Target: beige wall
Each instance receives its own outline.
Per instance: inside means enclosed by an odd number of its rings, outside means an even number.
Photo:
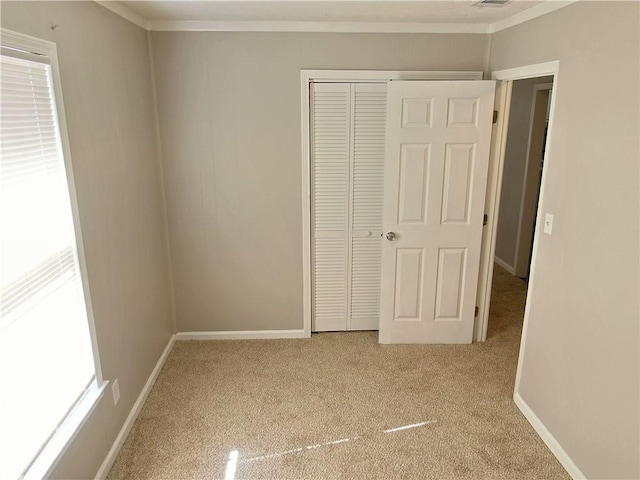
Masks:
[[[507,137],[497,231],[495,255],[509,266],[515,267],[516,246],[524,185],[528,146],[534,85],[551,82],[553,77],[534,78],[515,81],[513,85]]]
[[[555,214],[553,236],[540,236],[534,272],[530,314],[519,393],[588,478],[639,478],[639,268],[639,43],[639,3],[580,2],[551,14],[495,34],[492,40],[491,71],[554,60],[561,61],[554,93],[557,99],[549,149],[541,210]]]
[[[103,374],[108,379],[119,379],[121,399],[115,408],[109,389],[53,473],[56,478],[92,478],[104,459],[132,406],[173,332],[164,217],[150,79],[149,57],[145,32],[93,2],[46,3],[22,2],[2,2],[2,27],[56,42],[57,46],[76,187]]]
[[[222,331],[302,328],[302,242],[300,69],[482,70],[487,37],[483,35],[389,34],[193,33],[153,32],[153,45],[159,107],[175,291],[178,331]]]

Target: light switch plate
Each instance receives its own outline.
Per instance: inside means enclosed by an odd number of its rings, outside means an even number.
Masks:
[[[544,233],[550,235],[552,234],[553,222],[554,218],[552,214],[546,213],[545,217],[544,226]]]

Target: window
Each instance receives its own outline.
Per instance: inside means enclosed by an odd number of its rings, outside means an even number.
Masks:
[[[61,434],[70,417],[77,413],[79,405],[97,385],[95,363],[76,241],[76,234],[52,78],[51,56],[4,43],[8,34],[4,30],[0,61],[0,387],[0,478],[20,478],[33,472],[34,466],[51,446],[62,439]],[[54,447],[48,454],[55,459],[57,451]]]

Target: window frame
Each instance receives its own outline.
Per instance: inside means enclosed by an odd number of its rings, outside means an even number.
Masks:
[[[94,378],[75,403],[70,406],[69,412],[39,452],[23,476],[24,479],[46,478],[50,475],[84,424],[95,409],[109,382],[104,379],[102,372],[92,304],[84,251],[84,245],[80,222],[67,126],[62,91],[56,44],[51,42],[0,27],[0,46],[18,50],[16,58],[23,58],[31,52],[33,61],[37,61],[38,56],[46,56],[50,66],[53,102],[57,119],[74,228],[74,246],[76,250],[79,272],[82,286],[93,357],[95,374]]]

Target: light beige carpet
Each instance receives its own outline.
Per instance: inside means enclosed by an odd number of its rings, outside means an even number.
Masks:
[[[512,401],[526,284],[496,267],[488,342],[462,346],[379,346],[376,332],[316,334],[309,340],[198,341],[177,342],[122,450],[109,475],[109,479],[223,479],[230,454],[237,450],[235,479],[488,479],[569,478]]]

